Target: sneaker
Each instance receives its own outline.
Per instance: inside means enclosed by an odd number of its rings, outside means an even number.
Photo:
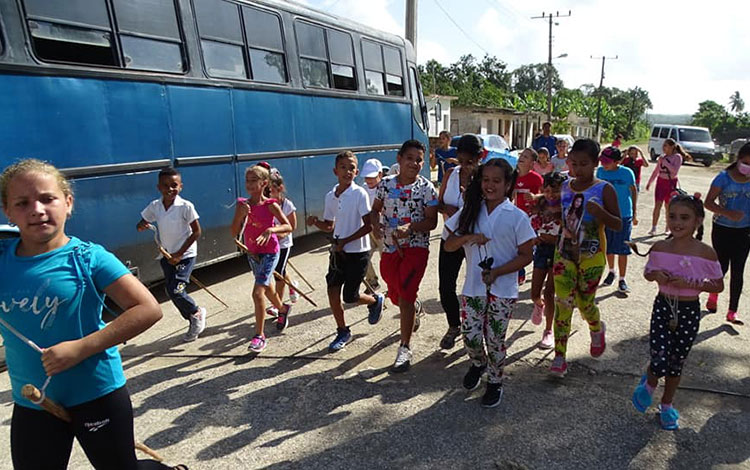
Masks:
[[[461,334],[461,327],[449,327],[447,331],[442,338],[440,342],[440,348],[448,350],[453,348],[455,346],[456,340]]]
[[[336,336],[330,344],[328,348],[330,352],[336,352],[341,350],[351,340],[352,336],[349,327],[342,329],[338,327]]]
[[[495,407],[499,405],[501,401],[503,393],[503,389],[502,384],[488,383],[485,393],[482,398],[481,403],[482,408],[491,408]]]
[[[652,226],[651,230],[646,233],[650,236],[652,236],[656,235],[657,231],[657,227],[656,226]]]
[[[606,327],[604,321],[601,321],[601,327],[600,331],[596,332],[590,332],[591,337],[591,341],[590,352],[591,356],[596,358],[601,356],[605,352],[606,348],[606,341],[605,337],[606,331]]]
[[[283,331],[288,325],[289,321],[288,316],[289,318],[289,310],[286,311],[288,312],[279,312],[277,317],[276,320],[276,326],[278,331]]]
[[[615,277],[615,273],[612,271],[610,271],[601,285],[602,287],[606,287],[610,286],[614,283]]]
[[[188,331],[184,336],[184,342],[191,342],[196,340],[200,334],[205,330],[206,322],[206,311],[204,307],[200,307],[198,311],[190,317],[190,322],[189,326]]]
[[[644,413],[648,409],[652,402],[652,394],[648,390],[646,384],[646,380],[647,376],[643,375],[639,383],[636,387],[634,391],[632,396],[631,401],[637,411]]]
[[[621,293],[629,293],[630,289],[628,285],[625,280],[626,279],[620,279],[618,283],[618,291]]]
[[[424,315],[424,311],[423,308],[422,303],[418,298],[415,302],[415,318],[414,323],[413,332],[417,332],[421,325],[421,319]]]
[[[266,308],[266,315],[270,317],[275,318],[278,316],[278,309],[274,308],[276,307],[271,306],[271,307]]]
[[[264,335],[255,335],[252,339],[250,344],[249,349],[254,352],[259,352],[263,351],[266,347],[267,341]]]
[[[542,321],[544,313],[544,303],[540,304],[534,303],[533,311],[531,319],[533,325],[540,325]]]
[[[744,324],[738,319],[738,315],[735,311],[729,310],[726,316],[726,320],[731,323],[736,324]]]
[[[562,378],[566,375],[568,366],[564,356],[559,354],[555,356],[555,357],[550,367],[550,373],[554,375]]]
[[[463,380],[463,386],[466,390],[471,391],[475,390],[480,385],[481,377],[485,370],[486,370],[486,366],[477,366],[471,365]]]
[[[548,350],[554,348],[555,343],[554,342],[554,334],[552,330],[544,330],[541,342],[540,343],[538,348]]]
[[[713,293],[709,294],[708,299],[706,305],[706,310],[711,313],[716,313],[718,309],[717,307],[718,301],[718,297],[719,297],[718,293]]]
[[[659,406],[659,413],[661,425],[662,429],[667,430],[675,430],[679,429],[679,414],[677,410],[672,406],[666,407],[661,403]]]
[[[299,285],[297,281],[293,280],[292,282],[291,280],[291,285],[292,285],[289,290],[289,299],[291,303],[296,303],[299,299],[299,295],[297,291]]]
[[[397,351],[397,356],[393,366],[392,365],[391,371],[395,373],[400,373],[404,372],[408,370],[410,366],[410,362],[412,358],[412,353],[408,346],[404,345],[400,345]]]
[[[384,302],[384,296],[380,294],[375,294],[374,296],[376,301],[374,304],[368,305],[368,320],[369,324],[373,325],[378,323],[381,319]]]

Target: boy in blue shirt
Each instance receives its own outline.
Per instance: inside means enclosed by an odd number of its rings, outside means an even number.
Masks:
[[[609,268],[609,272],[601,286],[609,286],[613,284],[615,279],[615,255],[618,255],[618,263],[619,273],[618,290],[624,294],[630,291],[625,279],[628,257],[632,252],[627,242],[631,241],[631,235],[632,227],[638,224],[636,213],[637,191],[635,176],[631,169],[620,165],[622,158],[621,150],[611,146],[604,149],[599,156],[601,165],[597,170],[596,177],[608,182],[615,188],[621,213],[622,229],[616,232],[605,228],[607,247],[607,260]]]

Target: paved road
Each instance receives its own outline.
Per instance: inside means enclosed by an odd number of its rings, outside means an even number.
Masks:
[[[397,310],[390,305],[378,326],[368,325],[364,306],[346,311],[356,339],[343,351],[332,355],[325,351],[336,327],[326,306],[324,284],[327,256],[322,236],[298,240],[292,261],[317,288],[311,295],[321,308],[312,308],[301,300],[295,307],[289,329],[279,336],[272,325],[268,349],[255,358],[246,351],[252,331],[251,277],[243,260],[233,260],[195,272],[231,306],[225,309],[201,291],[194,296],[210,310],[209,327],[195,344],[181,343],[185,325],[170,303],[162,303],[166,317],[147,333],[121,348],[135,408],[137,437],[166,456],[170,462],[186,462],[192,469],[299,468],[347,468],[598,469],[604,466],[615,469],[750,468],[750,347],[748,327],[729,326],[720,314],[706,315],[685,372],[683,385],[731,393],[680,390],[675,403],[682,413],[682,429],[677,432],[660,431],[654,410],[644,416],[635,412],[628,401],[634,384],[646,365],[648,322],[655,287],[641,278],[643,259],[633,257],[629,278],[633,293],[623,298],[607,287],[599,292],[599,305],[608,324],[608,351],[598,360],[588,356],[589,337],[584,321],[576,314],[568,353],[571,367],[565,380],[551,379],[546,372],[551,356],[535,347],[542,331],[530,324],[529,282],[522,287],[520,303],[509,330],[510,346],[504,400],[498,408],[486,410],[479,407],[482,390],[467,394],[460,385],[468,364],[461,348],[441,352],[437,346],[446,326],[437,298],[437,235],[432,242],[433,255],[421,290],[428,316],[412,343],[416,361],[410,373],[394,376],[386,372],[395,357],[398,327]],[[10,393],[7,374],[0,375],[0,453],[9,456]],[[718,168],[686,167],[681,173],[684,188],[705,193]],[[645,238],[653,195],[645,192],[639,206],[644,222],[633,234]],[[89,468],[80,449],[76,448],[70,468]],[[750,293],[746,287],[741,316],[747,316]],[[726,295],[721,295],[720,312],[726,309]],[[12,468],[6,456],[0,468]]]

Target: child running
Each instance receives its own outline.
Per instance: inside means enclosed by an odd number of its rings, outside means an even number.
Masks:
[[[641,192],[641,172],[642,168],[650,166],[648,162],[640,148],[636,146],[629,146],[622,161],[622,165],[632,170],[635,176],[637,191]]]
[[[604,227],[619,231],[622,227],[616,193],[613,187],[607,182],[594,178],[594,171],[598,162],[599,144],[590,139],[580,139],[574,144],[568,159],[574,178],[563,183],[561,194],[563,214],[563,227],[559,245],[555,253],[553,270],[556,297],[554,330],[555,334],[555,357],[550,368],[552,374],[562,377],[566,374],[568,365],[565,359],[574,305],[578,307],[589,326],[591,341],[590,353],[592,357],[600,357],[606,349],[604,322],[600,321],[600,312],[595,302],[596,291],[606,264]]]
[[[662,204],[667,214],[668,210],[668,203],[671,197],[678,185],[678,174],[684,159],[690,159],[690,156],[684,151],[680,145],[670,138],[668,138],[664,141],[663,148],[664,154],[658,158],[657,162],[645,189],[648,191],[655,179],[657,180],[655,190],[655,204],[653,212],[651,230],[647,233],[650,235],[656,235]]]
[[[637,212],[637,198],[638,194],[634,174],[630,169],[619,164],[622,158],[621,151],[612,145],[602,151],[599,159],[601,164],[596,173],[597,178],[610,183],[616,190],[622,223],[622,229],[618,231],[605,228],[607,261],[609,272],[601,286],[611,286],[614,282],[616,277],[615,270],[615,256],[617,256],[619,273],[618,288],[619,293],[628,293],[630,290],[625,279],[627,267],[628,257],[631,253],[629,245],[631,238],[632,227],[638,225]]]
[[[352,337],[350,328],[346,323],[341,299],[343,285],[343,301],[348,304],[367,305],[369,313],[368,320],[370,324],[376,324],[381,318],[384,296],[376,293],[372,295],[359,293],[360,286],[365,276],[370,255],[370,247],[368,235],[372,230],[370,214],[371,206],[367,192],[353,181],[358,173],[358,159],[351,151],[343,151],[336,156],[334,171],[339,183],[326,195],[323,221],[314,216],[308,217],[307,224],[326,232],[332,232],[334,237],[326,279],[330,306],[337,325],[337,331],[334,339],[329,346],[329,352],[342,350]]]
[[[265,192],[270,182],[270,165],[263,162],[245,169],[245,186],[249,199],[239,198],[230,230],[234,239],[242,232],[244,244],[249,249],[248,260],[255,278],[255,282],[252,293],[255,317],[255,333],[248,348],[255,352],[261,352],[267,347],[267,339],[264,332],[265,311],[265,296],[269,298],[273,306],[278,310],[277,329],[281,330],[288,325],[288,317],[291,312],[291,305],[282,303],[271,282],[274,270],[279,260],[279,243],[277,233],[291,233],[291,226],[276,200],[266,197]],[[275,224],[274,219],[281,223]]]
[[[377,159],[373,158],[367,160],[363,166],[362,171],[362,175],[365,182],[364,188],[368,195],[371,206],[377,196],[377,187],[383,176],[383,164]],[[384,248],[382,239],[377,239],[371,231],[368,235],[371,247],[371,253],[368,261],[367,272],[365,278],[367,287],[365,293],[371,295],[375,294],[379,286],[379,278],[374,267],[373,257],[376,252],[382,254]]]
[[[186,342],[194,342],[206,327],[206,309],[199,307],[186,290],[195,264],[197,253],[197,242],[201,234],[201,228],[198,220],[199,216],[192,203],[178,196],[183,188],[180,172],[173,168],[167,168],[159,171],[157,188],[163,197],[151,202],[141,213],[141,218],[136,227],[138,231],[148,230],[152,223],[157,223],[158,241],[170,255],[169,259],[161,255],[160,263],[165,279],[165,291],[183,318],[189,322],[188,330],[182,339]]]
[[[742,324],[738,317],[739,302],[743,287],[743,274],[746,261],[750,252],[750,143],[746,143],[739,150],[737,160],[715,177],[707,194],[705,207],[714,212],[712,232],[712,244],[725,275],[731,268],[730,279],[730,292],[729,303],[726,319],[731,323]],[[706,306],[708,311],[717,312],[718,293],[711,293]]]
[[[532,277],[531,298],[534,305],[532,316],[532,324],[537,325],[541,324],[543,316],[546,320],[541,342],[538,346],[542,349],[552,349],[554,345],[554,335],[552,329],[554,314],[554,279],[552,271],[555,248],[561,228],[562,213],[560,200],[562,183],[566,180],[566,175],[556,172],[545,175],[542,191],[542,197],[537,199],[532,211],[531,223],[537,235],[533,259],[534,268]]]
[[[275,267],[274,271],[284,278],[285,282],[277,278],[275,282],[275,289],[279,299],[283,302],[287,282],[296,287],[297,283],[292,281],[286,273],[286,269],[293,244],[293,233],[297,226],[296,207],[292,201],[286,195],[286,189],[283,177],[275,167],[270,170],[270,182],[268,193],[271,199],[275,199],[280,206],[282,211],[287,218],[291,228],[291,232],[283,233],[279,232],[277,235],[279,242],[279,259]],[[272,305],[266,309],[267,314],[276,317],[277,327],[281,332],[288,324],[288,316],[278,316],[278,310]],[[295,303],[298,299],[298,295],[295,289],[290,287],[289,297],[290,303]],[[270,302],[272,295],[270,291],[266,289],[266,297]],[[281,222],[275,219],[274,224],[278,224]]]
[[[460,165],[448,171],[440,188],[438,199],[439,201],[438,210],[446,221],[458,211],[464,205],[464,193],[471,181],[483,152],[482,143],[478,136],[471,134],[464,134],[460,139],[457,145],[457,155]],[[444,247],[445,241],[451,233],[445,226],[441,238],[438,263],[440,303],[445,313],[448,325],[448,329],[440,341],[440,349],[452,349],[455,345],[455,341],[461,334],[460,306],[456,291],[457,279],[464,260],[464,250],[460,249],[449,252]]]
[[[495,407],[500,403],[503,391],[502,387],[503,369],[506,356],[505,335],[518,296],[517,271],[532,260],[532,253],[536,235],[526,214],[510,202],[508,197],[513,187],[513,169],[505,159],[496,158],[479,167],[477,174],[467,188],[465,205],[445,223],[452,233],[444,244],[448,251],[464,249],[467,263],[466,276],[462,293],[462,331],[467,352],[471,360],[471,365],[462,383],[467,390],[477,389],[484,371],[488,370],[488,384],[481,402],[483,407]]]
[[[99,469],[170,468],[154,461],[137,461],[135,456],[132,406],[117,345],[129,340],[148,329],[162,317],[159,305],[147,288],[140,283],[118,259],[99,245],[67,235],[64,228],[73,208],[73,193],[70,184],[54,166],[37,160],[26,159],[7,167],[0,177],[0,187],[3,209],[9,221],[18,226],[21,238],[0,240],[0,317],[14,404],[11,422],[11,455],[13,467],[17,469],[67,469],[74,438],[78,440],[92,466]],[[68,410],[72,423],[65,422],[25,398],[20,391],[26,383],[39,387],[44,395]],[[105,294],[124,310],[108,325],[102,321],[102,310]],[[91,423],[104,423],[93,429]]]
[[[412,356],[410,341],[413,331],[419,328],[417,301],[418,288],[426,269],[429,255],[429,232],[437,226],[437,194],[431,182],[419,174],[424,164],[425,146],[418,140],[408,140],[402,144],[397,156],[400,172],[395,176],[388,176],[380,184],[372,209],[372,223],[376,228],[376,237],[384,237],[385,248],[380,261],[380,272],[387,285],[389,297],[394,305],[398,305],[400,312],[400,343],[392,370],[397,373],[406,371],[410,367]],[[381,211],[384,221],[381,225],[380,219]]]
[[[661,425],[664,430],[677,430],[679,414],[673,406],[673,399],[680,382],[681,371],[697,335],[701,316],[698,296],[702,292],[717,293],[723,291],[723,274],[715,252],[712,248],[700,241],[703,232],[704,206],[696,196],[678,195],[671,199],[667,221],[671,236],[667,240],[659,241],[650,249],[644,276],[649,281],[658,282],[659,292],[654,302],[650,325],[650,363],[646,373],[641,379],[632,396],[632,403],[638,411],[645,412],[651,404],[653,393],[661,378],[665,377],[665,387],[659,408]]]
[[[535,160],[533,170],[543,176],[552,172],[555,171],[555,166],[550,160],[549,152],[545,148],[541,148],[538,152],[530,147],[523,151],[528,151],[532,152],[535,156]]]

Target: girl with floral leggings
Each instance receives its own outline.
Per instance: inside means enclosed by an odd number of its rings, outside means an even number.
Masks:
[[[562,377],[567,373],[567,363],[565,359],[573,309],[576,305],[589,325],[591,336],[590,354],[594,357],[601,356],[606,348],[604,323],[600,319],[600,312],[595,303],[595,293],[606,264],[606,240],[604,234],[604,226],[616,231],[620,230],[622,225],[616,192],[610,184],[594,177],[594,171],[598,163],[599,144],[590,139],[582,139],[575,142],[571,150],[568,161],[575,178],[565,181],[562,187],[561,198],[563,209],[563,225],[561,237],[554,258],[553,271],[556,297],[554,330],[555,336],[555,357],[550,368],[552,374]]]

